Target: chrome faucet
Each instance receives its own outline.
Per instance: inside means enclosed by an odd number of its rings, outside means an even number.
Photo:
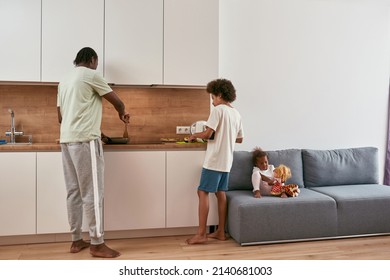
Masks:
[[[17,132],[15,128],[14,115],[14,111],[10,108],[9,107],[8,111],[11,115],[11,127],[10,131],[7,131],[5,135],[10,137],[10,143],[15,143],[15,136],[19,136],[23,135],[23,132]]]

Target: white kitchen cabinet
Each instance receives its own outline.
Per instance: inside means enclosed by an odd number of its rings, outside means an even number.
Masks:
[[[162,84],[163,60],[163,0],[105,0],[105,7],[105,78],[109,83],[145,85],[156,84]]]
[[[67,195],[62,162],[62,156],[61,152],[37,152],[37,166],[36,170],[37,176],[37,225],[37,234],[62,233],[70,232],[70,227],[68,221],[66,199]],[[87,222],[84,213],[82,231],[84,232],[88,232],[88,222]]]
[[[40,81],[41,41],[41,0],[0,0],[0,36],[1,40],[0,47],[0,59],[1,63],[0,72],[0,81]]]
[[[148,229],[165,227],[165,151],[145,151],[117,152],[105,152],[105,178],[104,213],[104,227],[106,231],[113,230]]]
[[[91,47],[97,52],[99,59],[99,65],[97,70],[103,73],[103,65],[104,20],[104,0],[42,0],[42,82],[59,82],[73,67],[73,62],[78,51],[84,47]]]
[[[200,177],[205,151],[105,151],[105,161],[104,227],[106,231],[192,227],[198,225],[198,200],[196,192]],[[69,233],[66,203],[66,189],[62,166],[62,157],[61,152],[1,152],[0,157],[0,177],[2,181],[0,191],[0,236],[15,235]],[[216,199],[214,195],[210,195],[210,211],[208,225],[216,225],[218,221]],[[87,232],[88,228],[84,223],[83,230]]]
[[[36,234],[36,188],[35,184],[36,180],[36,153],[22,152],[0,152],[0,177],[1,181],[0,188],[0,236]]]
[[[61,152],[38,152],[37,155],[37,234],[50,233],[60,233],[69,232],[70,229],[67,217],[66,196],[66,190],[62,165],[62,157]]]
[[[197,186],[198,188],[203,163],[205,155],[205,151],[167,151],[167,227],[189,227],[198,226],[198,205]],[[214,194],[209,194],[209,199],[210,203],[209,208],[208,225],[218,225],[218,216],[216,198]]]
[[[219,0],[164,0],[164,85],[171,85],[179,84],[184,85],[205,85],[212,79],[218,78],[219,34]]]

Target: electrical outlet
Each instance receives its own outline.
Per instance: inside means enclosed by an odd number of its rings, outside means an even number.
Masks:
[[[176,126],[176,134],[190,134],[190,126]]]

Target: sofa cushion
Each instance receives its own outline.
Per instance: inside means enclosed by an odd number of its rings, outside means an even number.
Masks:
[[[227,192],[228,209],[227,222],[227,229],[232,238],[242,245],[280,241],[285,241],[298,240],[308,238],[320,238],[329,237],[337,235],[337,206],[335,200],[328,196],[308,189],[302,189],[300,195],[294,198],[284,198],[269,196],[265,196],[260,199],[254,198],[251,191],[231,191]]]
[[[252,153],[247,151],[235,151],[234,154],[232,167],[230,172],[228,188],[230,190],[252,190],[251,176],[253,168],[252,159]]]
[[[269,163],[274,165],[275,167],[281,164],[283,164],[287,166],[291,169],[292,177],[286,181],[286,184],[297,184],[300,188],[304,187],[303,174],[303,166],[302,159],[301,150],[297,149],[287,149],[285,150],[267,151],[268,156],[269,160]]]
[[[306,149],[302,150],[304,186],[309,188],[314,187],[344,185],[369,184],[376,184],[379,182],[378,167],[378,149],[373,147],[365,147],[361,148],[340,149],[332,150],[314,150]]]
[[[375,184],[362,184],[360,185],[352,185],[334,186],[311,188],[310,190],[316,191],[333,198],[337,204],[338,235],[343,236],[362,234],[385,233],[390,232],[390,186]]]
[[[234,154],[233,164],[230,172],[229,185],[229,190],[253,190],[252,186],[251,179],[253,167],[252,158],[252,152],[246,151],[235,151]],[[271,164],[276,166],[280,164],[284,164],[291,168],[292,176],[287,182],[289,184],[296,184],[300,187],[304,187],[303,180],[303,170],[302,163],[301,150],[297,149],[285,149],[287,150],[267,151],[270,165]]]

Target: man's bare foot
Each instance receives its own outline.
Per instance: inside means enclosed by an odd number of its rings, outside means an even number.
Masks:
[[[72,243],[70,250],[71,253],[77,253],[84,249],[89,247],[90,245],[91,244],[81,239],[80,240],[74,241]]]
[[[196,244],[202,244],[206,242],[207,242],[207,236],[204,236],[196,234],[196,235],[191,238],[190,238],[186,240],[187,244],[191,245]]]
[[[207,237],[217,239],[223,241],[227,240],[228,238],[226,236],[224,231],[218,231],[218,230],[214,232],[207,235]]]
[[[108,258],[115,258],[119,256],[120,256],[120,254],[119,252],[112,249],[105,245],[105,243],[101,243],[103,244],[95,245],[91,245],[90,248],[90,254],[95,257]]]

